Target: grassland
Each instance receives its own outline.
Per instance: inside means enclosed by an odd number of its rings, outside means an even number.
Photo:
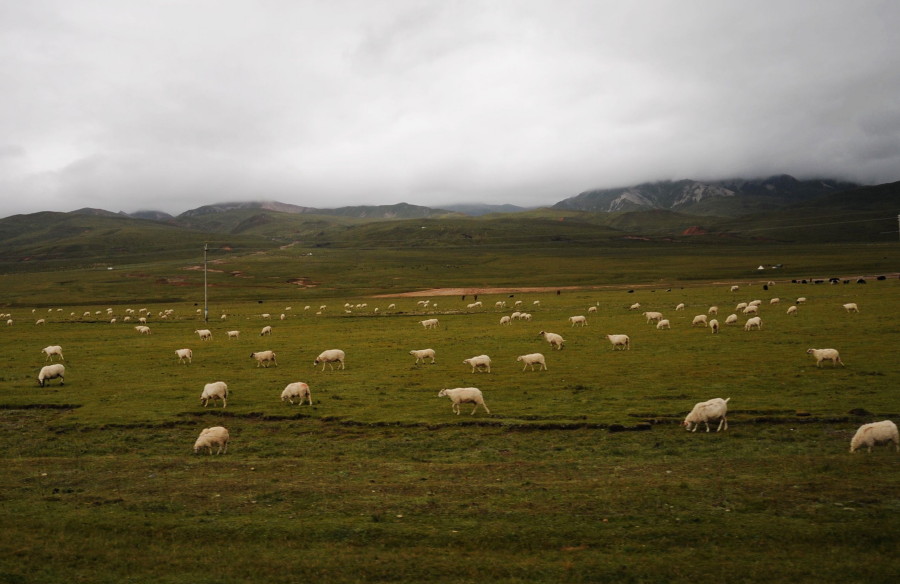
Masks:
[[[196,261],[117,265],[115,270],[65,270],[2,275],[6,306],[15,323],[0,330],[0,518],[0,582],[366,582],[677,582],[710,579],[736,581],[888,582],[900,571],[896,550],[900,527],[900,455],[886,448],[849,455],[849,439],[861,422],[900,417],[898,329],[887,315],[897,313],[898,279],[834,285],[790,284],[792,278],[889,272],[898,256],[891,246],[789,247],[705,246],[700,254],[650,242],[618,248],[550,245],[524,259],[515,247],[432,251],[311,249],[294,246],[261,255],[216,255],[209,275],[212,341],[203,344],[192,331],[202,326],[202,275]],[[689,325],[692,317],[718,304],[721,322],[737,302],[763,299],[761,332],[726,326],[719,336]],[[466,310],[473,296],[432,296],[429,310],[407,297],[379,297],[422,288],[551,285],[548,293],[481,294],[484,310]],[[726,433],[687,433],[677,425],[694,403],[715,396],[732,397]],[[493,414],[453,415],[439,388],[480,386]],[[44,360],[39,349],[53,343],[65,348],[66,384],[38,388],[35,377]],[[201,428],[221,424],[231,429],[232,445],[224,456],[193,455],[190,447]],[[226,409],[199,406],[202,384],[223,379],[233,391]],[[494,302],[521,300],[534,319],[500,328]],[[311,384],[314,405],[293,407],[277,399],[283,386],[299,379]],[[348,352],[346,371],[312,368],[317,352],[336,346]],[[847,367],[816,367],[807,347],[839,347]],[[148,308],[153,335],[138,335],[123,319],[125,308]],[[628,306],[635,302],[669,317],[673,330],[658,331]],[[514,357],[537,350],[547,355],[548,372],[523,372]],[[461,360],[485,352],[494,360],[493,372],[472,374]],[[270,348],[278,352],[278,367],[257,368],[248,353]],[[568,339],[564,351],[553,351],[536,335],[539,330],[556,331]],[[409,349],[435,348],[438,364],[415,366]],[[599,308],[585,328],[570,328],[566,318],[591,306]],[[604,333],[629,333],[633,350],[612,351]],[[174,349],[192,347],[195,362],[179,366]],[[434,314],[442,323],[435,331],[424,331],[417,321]],[[809,298],[795,318],[784,313],[798,295]],[[848,315],[840,305],[857,301],[862,312]],[[760,263],[786,266],[759,277]],[[275,328],[271,338],[257,334],[265,323]],[[232,328],[243,331],[238,341],[224,338]],[[175,309],[172,320],[157,317],[163,309]]]

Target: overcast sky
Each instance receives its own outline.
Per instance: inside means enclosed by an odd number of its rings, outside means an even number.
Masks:
[[[0,0],[0,216],[45,210],[68,211],[87,206],[129,212],[150,208],[176,214],[206,203],[270,199],[310,207],[406,203],[430,206],[462,202],[510,203],[525,206],[549,205],[586,190],[658,180],[758,177],[787,172],[799,178],[826,176],[870,184],[900,181],[900,2],[856,0],[505,1],[369,0]]]

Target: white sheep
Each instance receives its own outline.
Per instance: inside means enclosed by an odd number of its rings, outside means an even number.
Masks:
[[[759,307],[762,303],[762,301],[758,299],[756,299],[748,303],[748,306],[755,306]]]
[[[200,397],[201,404],[206,408],[211,399],[215,405],[215,401],[220,399],[223,403],[223,408],[226,408],[226,401],[228,393],[228,388],[226,383],[222,381],[218,381],[205,385]]]
[[[227,331],[227,338],[233,338],[238,339],[240,334],[240,330],[230,330],[232,331]]]
[[[571,322],[573,327],[577,324],[580,324],[582,327],[587,325],[587,320],[585,316],[581,315],[576,315],[578,316],[573,316],[569,317],[569,321]]]
[[[36,320],[35,325],[42,325],[46,324],[46,323],[45,319],[41,318],[41,319]]]
[[[758,317],[752,317],[747,320],[744,326],[744,331],[749,331],[756,327],[757,330],[761,330],[762,323],[761,318],[757,316]]]
[[[151,334],[151,331],[149,327],[145,325],[139,325],[134,327],[136,331],[140,334],[147,334],[147,335]]]
[[[268,325],[266,326],[265,326],[261,329],[260,336],[271,335],[272,333],[272,327]]]
[[[771,305],[775,305],[780,303],[780,298],[776,297],[774,297],[770,299],[769,304]]]
[[[630,350],[631,343],[628,335],[622,334],[614,334],[612,335],[606,335],[606,338],[611,342],[613,351],[618,347],[622,347],[622,350]]]
[[[438,326],[438,318],[432,318],[430,319],[423,320],[419,322],[425,329],[434,328]]]
[[[530,365],[533,372],[535,364],[541,365],[539,369],[547,370],[547,368],[544,355],[540,353],[533,353],[531,354],[521,355],[517,357],[517,361],[524,363],[523,368],[523,372]]]
[[[662,319],[660,320],[659,320],[656,326],[657,330],[670,329],[670,321],[667,319]]]
[[[744,309],[748,306],[748,302],[740,302],[742,303],[738,303],[735,307],[735,311],[739,311]]]
[[[640,308],[641,307],[640,303],[633,303],[629,308],[629,310],[636,310]]]
[[[479,405],[483,407],[486,413],[490,415],[490,411],[484,402],[483,395],[480,389],[471,387],[461,388],[444,389],[440,390],[438,397],[449,397],[452,402],[452,411],[460,415],[460,403],[474,403],[475,405],[471,413],[473,416]]]
[[[64,359],[61,346],[56,345],[54,346],[47,346],[40,351],[45,354],[46,354],[47,358],[46,357],[45,362],[48,360],[52,361],[52,355],[58,355],[62,361]]]
[[[685,304],[683,303],[679,303],[675,308],[676,311],[681,311],[685,310]]]
[[[728,426],[726,417],[727,411],[727,403],[730,399],[713,398],[705,402],[701,402],[697,403],[686,417],[683,424],[687,430],[695,432],[700,423],[706,424],[706,431],[709,432],[709,421],[720,420],[719,425],[716,431],[727,430]]]
[[[718,313],[718,306],[710,306],[708,310],[708,314],[711,315],[717,315]]]
[[[312,405],[311,393],[308,384],[301,382],[294,382],[287,385],[281,393],[281,401],[289,401],[293,406],[293,398],[299,398],[299,406],[303,404],[304,399],[308,400],[309,405]]]
[[[658,321],[657,322],[663,318],[663,314],[660,312],[653,311],[651,312],[644,312],[643,315],[647,320],[647,324],[654,321]]]
[[[554,348],[558,350],[562,350],[565,341],[562,336],[555,333],[540,331],[538,335],[543,337],[551,346],[551,348]]]
[[[338,349],[331,349],[322,352],[314,361],[314,366],[315,366],[322,362],[323,366],[322,371],[324,371],[326,363],[333,371],[333,362],[340,362],[340,370],[345,368],[344,362],[345,356],[345,351]]]
[[[757,314],[759,313],[759,309],[758,305],[749,305],[743,309],[742,313],[746,315],[749,314]]]
[[[489,374],[491,371],[491,360],[489,356],[484,354],[463,360],[463,363],[471,366],[473,373],[484,367]]]
[[[11,319],[7,319],[6,324],[8,326],[12,326],[13,324],[13,320]]]
[[[263,365],[267,368],[269,365],[269,363],[274,363],[277,367],[276,354],[271,350],[264,350],[266,351],[252,352],[249,357],[257,361],[257,368]]]
[[[848,313],[851,312],[859,312],[859,309],[857,303],[847,303],[843,304],[843,306]]]
[[[841,359],[838,351],[832,348],[818,349],[811,348],[807,350],[807,354],[813,355],[816,359],[817,367],[821,367],[822,361],[832,361],[834,368],[839,363],[843,366],[845,366]]]
[[[887,420],[865,424],[861,426],[851,440],[850,449],[850,453],[854,453],[858,449],[865,446],[871,454],[873,445],[884,443],[894,443],[896,451],[900,452],[900,436],[898,436],[898,429],[894,422]]]
[[[707,319],[707,315],[703,314],[695,316],[692,321],[692,325],[690,326],[700,325],[704,327],[708,326]]]
[[[511,317],[507,315],[505,315],[500,318],[500,325],[511,325]]]
[[[735,314],[730,314],[727,318],[726,316],[725,324],[728,325],[736,324],[738,321],[738,316]]]
[[[795,304],[802,304],[807,302],[807,298],[805,297],[798,297],[795,302],[797,303]]]
[[[587,311],[589,313],[587,314],[592,314],[597,313],[598,309],[596,306],[590,306]]]
[[[739,286],[737,285],[732,285],[730,288],[730,292],[735,292],[739,290]]]
[[[215,427],[205,428],[201,431],[194,445],[194,452],[197,453],[202,449],[206,448],[211,456],[212,454],[212,447],[217,445],[217,450],[216,454],[223,454],[227,453],[227,448],[230,437],[228,430],[220,425]]]
[[[796,305],[793,305],[787,308],[786,314],[791,315],[795,315],[798,313],[798,309]]]
[[[179,363],[184,363],[186,359],[188,362],[192,362],[192,350],[188,348],[179,349],[175,350],[176,355],[179,359]]]
[[[717,334],[719,331],[719,323],[717,319],[713,319],[709,321],[709,327],[711,330],[712,334]]]
[[[193,331],[199,336],[200,340],[206,341],[207,340],[211,340],[212,336],[212,332],[208,329],[200,329]]]
[[[65,368],[60,362],[42,367],[40,371],[38,377],[39,386],[44,387],[46,382],[51,379],[60,378],[60,385],[64,385],[64,380]]]
[[[429,348],[428,349],[416,350],[412,350],[408,352],[416,358],[415,364],[417,365],[420,360],[424,363],[426,358],[431,358],[431,364],[435,364],[435,351]]]

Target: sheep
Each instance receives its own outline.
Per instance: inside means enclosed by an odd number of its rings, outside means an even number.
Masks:
[[[710,421],[720,420],[719,425],[716,431],[727,430],[728,426],[726,417],[727,411],[727,403],[731,397],[724,399],[718,398],[714,398],[707,401],[697,403],[686,417],[682,425],[689,431],[695,432],[701,422],[706,425],[706,431],[710,432],[709,425]]]
[[[749,314],[757,314],[759,313],[759,309],[757,305],[749,305],[743,309],[742,313],[746,315]]]
[[[776,297],[772,298],[771,298],[769,302],[770,305],[775,305],[780,303],[780,298]]]
[[[558,350],[562,350],[565,341],[562,336],[555,333],[540,331],[538,335],[543,337],[551,346],[551,348],[554,348]]]
[[[616,347],[622,347],[622,350],[630,350],[631,343],[628,335],[622,334],[615,334],[613,335],[606,335],[606,338],[611,342],[613,350],[616,350]]]
[[[341,370],[345,368],[344,362],[345,356],[345,352],[339,349],[331,349],[322,352],[314,361],[314,366],[315,366],[322,362],[323,366],[322,371],[324,371],[326,363],[333,371],[333,362],[339,362]]]
[[[855,303],[847,303],[843,304],[843,306],[848,313],[851,312],[859,312],[858,305]]]
[[[304,399],[308,400],[309,405],[312,405],[311,393],[308,384],[301,382],[294,382],[287,385],[281,393],[281,398],[282,402],[289,401],[292,406],[294,403],[292,398],[299,398],[299,405],[303,404]]]
[[[208,329],[200,329],[193,331],[199,336],[200,340],[206,341],[207,340],[211,340],[212,336],[212,332]]]
[[[730,292],[736,292],[739,290],[739,286],[737,285],[732,285],[730,288]]]
[[[521,355],[517,357],[517,361],[523,362],[523,372],[530,364],[532,372],[534,370],[534,365],[538,363],[541,367],[539,369],[547,370],[547,368],[544,355],[540,353],[533,353],[531,354]]]
[[[481,355],[463,360],[463,363],[472,366],[472,373],[476,372],[477,369],[485,368],[488,373],[492,372],[491,371],[491,360],[489,356],[485,355]]]
[[[435,364],[435,351],[429,348],[428,349],[418,350],[412,350],[408,352],[416,358],[415,364],[417,365],[420,360],[424,363],[426,358],[431,358],[431,364]]]
[[[642,316],[646,317],[648,323],[661,320],[663,316],[661,312],[644,312]]]
[[[438,397],[450,397],[452,404],[452,411],[460,415],[460,403],[474,403],[475,405],[471,413],[473,416],[479,405],[483,407],[486,413],[490,415],[490,411],[484,402],[483,395],[480,389],[471,387],[461,388],[443,389],[438,393]]]
[[[139,325],[134,327],[137,332],[138,330],[139,334],[146,334],[148,335],[152,333],[149,327],[145,325]]]
[[[795,315],[798,313],[798,309],[796,305],[793,305],[787,308],[786,314],[791,315]]]
[[[718,306],[710,306],[708,310],[708,314],[711,315],[717,315],[718,313]]]
[[[707,315],[703,314],[695,316],[692,321],[692,325],[690,326],[700,325],[704,327],[708,326],[707,321]]]
[[[667,319],[662,319],[660,320],[659,320],[656,326],[657,330],[670,329],[670,321]]]
[[[438,318],[432,318],[424,320],[420,321],[420,323],[425,329],[436,328],[438,325]]]
[[[685,304],[683,303],[679,303],[675,308],[676,311],[681,311],[685,310]]]
[[[744,302],[740,302],[742,303],[738,303],[735,307],[735,311],[739,311],[745,309],[748,305],[748,303]]]
[[[629,308],[629,310],[636,310],[640,308],[641,307],[640,303],[633,303]]]
[[[500,325],[511,325],[511,317],[507,315],[505,315],[501,317],[500,321]]]
[[[176,355],[179,359],[179,363],[183,363],[186,358],[188,362],[192,362],[192,350],[188,348],[179,349],[175,350]]]
[[[60,362],[42,367],[38,376],[38,380],[40,387],[44,387],[46,382],[51,379],[58,378],[60,379],[60,385],[64,385],[64,380],[65,368]]]
[[[898,429],[894,422],[887,420],[865,424],[861,426],[851,440],[850,449],[850,453],[854,453],[859,448],[866,446],[870,454],[874,445],[884,443],[894,443],[896,451],[900,452],[900,436],[898,436]]]
[[[709,321],[709,328],[711,329],[711,333],[716,335],[719,331],[719,323],[717,319],[713,319]]]
[[[590,306],[587,311],[589,315],[590,314],[594,314],[598,312],[598,308],[595,306]]]
[[[45,362],[48,360],[52,362],[52,355],[58,355],[61,360],[65,360],[64,359],[61,346],[58,345],[54,346],[48,346],[42,349],[41,352],[47,355]]]
[[[818,349],[811,348],[807,350],[807,354],[813,355],[816,359],[817,367],[821,367],[822,361],[831,361],[835,368],[839,362],[843,367],[845,366],[841,359],[838,351],[832,348]]]
[[[272,327],[268,325],[266,326],[265,326],[261,329],[260,336],[271,335],[272,333]]]
[[[194,454],[199,453],[200,450],[206,448],[211,456],[212,454],[212,447],[217,446],[217,455],[227,453],[227,448],[230,437],[228,430],[224,427],[220,426],[205,428],[201,431],[194,445]]]
[[[206,408],[211,399],[215,404],[215,400],[221,400],[225,409],[226,405],[226,401],[228,393],[228,388],[226,383],[222,381],[216,381],[218,382],[209,383],[205,385],[200,397],[201,404]]]
[[[748,306],[760,306],[762,303],[762,301],[758,299],[756,299],[748,303]]]
[[[7,319],[6,324],[8,326],[12,326],[13,324],[13,320],[11,319]]]
[[[238,330],[234,330],[230,331],[226,331],[228,332],[226,333],[228,338],[233,338],[238,339],[239,337],[240,331]]]
[[[35,325],[42,325],[46,324],[46,323],[45,319],[41,318],[41,319],[36,320]]]
[[[573,328],[576,324],[580,324],[582,327],[587,325],[587,321],[586,317],[582,315],[572,316],[568,318],[571,323]]]
[[[725,324],[728,325],[736,324],[738,321],[738,316],[735,314],[730,314],[727,318],[726,316]]]
[[[747,320],[744,326],[744,331],[751,331],[754,327],[758,330],[761,330],[762,323],[761,318],[757,316],[758,317],[753,317]]]
[[[273,363],[277,366],[276,355],[274,351],[268,350],[263,351],[255,352],[250,354],[250,358],[257,360],[257,367],[263,365],[267,368],[270,362]]]
[[[797,304],[802,304],[808,301],[806,297],[798,297],[795,302]]]

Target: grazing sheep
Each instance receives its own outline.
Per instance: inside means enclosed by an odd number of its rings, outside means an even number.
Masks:
[[[636,310],[640,308],[641,307],[640,303],[633,303],[629,308],[629,310]]]
[[[769,304],[772,305],[779,304],[780,302],[780,298],[776,297],[770,299]]]
[[[292,406],[294,404],[293,399],[298,397],[299,401],[299,406],[303,404],[304,399],[308,400],[309,405],[312,405],[311,393],[308,384],[301,382],[295,382],[287,385],[281,393],[281,401],[289,401]]]
[[[670,321],[667,319],[662,319],[660,320],[659,320],[656,326],[657,330],[670,329]]]
[[[13,325],[13,321],[12,319],[8,319],[6,322],[7,326],[11,326]]]
[[[186,359],[188,362],[192,362],[192,350],[188,348],[181,349],[175,350],[176,355],[179,359],[179,363],[184,363]]]
[[[51,379],[58,378],[60,379],[60,385],[64,385],[64,380],[65,368],[62,364],[57,363],[45,366],[39,371],[38,380],[40,387],[44,387],[46,382]]]
[[[577,324],[580,324],[582,327],[587,325],[587,321],[586,317],[582,315],[574,316],[569,317],[569,321],[571,322],[573,327]]]
[[[738,317],[736,314],[732,314],[727,317],[726,316],[725,324],[727,325],[736,324],[738,321]]]
[[[681,311],[685,310],[685,304],[683,303],[679,303],[675,308],[676,311]]]
[[[761,318],[757,316],[758,317],[753,317],[747,320],[744,326],[744,331],[751,331],[754,327],[758,330],[761,330],[762,323]]]
[[[534,365],[537,364],[541,366],[539,369],[547,370],[547,368],[544,355],[540,353],[533,353],[531,354],[521,355],[517,357],[517,361],[524,363],[523,368],[523,372],[530,364],[532,372],[534,370]]]
[[[236,330],[231,330],[233,331],[227,331],[227,334],[226,332],[228,338],[233,338],[238,339],[239,337],[240,331]]]
[[[791,315],[795,315],[798,313],[798,309],[796,305],[792,305],[787,309],[786,314]]]
[[[426,329],[432,328],[436,328],[438,325],[438,319],[436,318],[430,318],[432,319],[427,319],[419,322]]]
[[[730,292],[735,292],[739,290],[739,286],[735,285],[732,285],[730,288]]]
[[[46,323],[45,319],[41,318],[41,319],[36,320],[35,325],[42,325],[46,324]]]
[[[551,348],[554,348],[558,350],[562,350],[565,341],[562,336],[555,333],[540,331],[538,335],[543,337],[551,346]]]
[[[228,430],[221,426],[214,426],[216,427],[204,428],[199,435],[194,445],[194,452],[197,453],[202,449],[206,448],[211,456],[212,454],[212,447],[217,445],[217,450],[216,454],[223,454],[227,453],[227,448],[230,437]]]
[[[265,326],[261,329],[260,336],[271,335],[272,331],[272,327],[267,325],[268,326]]]
[[[797,304],[802,304],[808,301],[806,297],[798,297],[795,302]]]
[[[463,360],[463,363],[472,366],[472,373],[476,372],[477,369],[485,368],[488,373],[492,372],[491,371],[491,360],[489,356],[485,355],[481,355]]]
[[[314,361],[314,366],[315,366],[322,362],[323,366],[322,371],[324,371],[326,363],[333,370],[333,362],[339,362],[341,370],[345,368],[344,362],[345,356],[345,351],[338,349],[331,349],[322,352]]]
[[[625,350],[630,350],[631,345],[629,336],[624,334],[616,334],[614,335],[606,335],[606,338],[611,342],[613,350],[616,350],[616,347],[621,347]]]
[[[511,325],[511,317],[506,315],[505,315],[501,317],[500,321],[500,325]]]
[[[742,303],[738,303],[735,307],[735,311],[740,311],[746,308],[749,305],[745,302],[740,302]]]
[[[193,331],[199,335],[200,340],[206,341],[207,340],[211,340],[212,336],[212,332],[208,329],[201,329]]]
[[[858,449],[865,446],[870,454],[872,451],[872,447],[877,444],[888,443],[886,444],[894,443],[896,451],[900,452],[900,436],[898,436],[898,429],[894,422],[887,420],[865,424],[861,426],[851,440],[850,449],[850,453],[854,453]]]
[[[758,314],[759,310],[758,305],[749,305],[743,309],[742,313],[746,315],[747,314]]]
[[[807,350],[807,354],[813,355],[816,359],[817,367],[821,367],[822,361],[832,361],[834,368],[839,363],[843,366],[845,366],[841,359],[837,350],[832,348],[818,349],[811,348]]]
[[[693,318],[691,326],[700,325],[704,327],[708,326],[707,319],[707,315],[701,314],[702,315],[697,315]]]
[[[486,413],[490,415],[490,411],[484,402],[483,395],[480,389],[472,387],[466,388],[441,389],[437,397],[450,397],[452,404],[452,411],[460,415],[460,403],[474,403],[475,405],[471,413],[473,416],[479,405],[483,407]]]
[[[587,311],[589,315],[590,314],[597,313],[598,309],[596,306],[590,306]]]
[[[719,331],[719,323],[717,319],[713,319],[709,321],[709,327],[711,330],[712,334],[717,334]]]
[[[226,405],[226,400],[228,393],[228,388],[225,382],[219,381],[205,385],[200,397],[201,404],[206,408],[211,399],[215,404],[215,400],[221,400],[225,409]]]
[[[697,403],[686,417],[683,424],[687,430],[695,432],[700,423],[706,424],[706,431],[709,432],[709,421],[720,420],[719,425],[716,431],[727,430],[728,426],[726,417],[727,411],[727,402],[731,399],[714,398],[705,402],[701,402]]]
[[[147,334],[147,335],[151,334],[150,328],[148,326],[144,325],[139,325],[134,327],[136,331],[140,334]]]
[[[266,350],[264,351],[254,352],[250,354],[250,358],[257,360],[257,367],[260,367],[262,365],[267,368],[269,365],[269,363],[274,363],[277,367],[276,354],[271,350]]]
[[[647,320],[647,324],[654,321],[658,321],[657,322],[663,318],[663,314],[660,312],[644,312],[643,315]]]
[[[717,315],[718,313],[718,306],[710,306],[708,310],[708,314],[711,315]]]
[[[435,364],[435,351],[429,348],[428,349],[418,350],[412,350],[408,352],[416,358],[415,364],[417,365],[420,360],[424,363],[426,358],[431,358],[431,364]]]
[[[848,313],[851,312],[859,312],[858,305],[855,303],[847,303],[843,304],[843,306]]]
[[[40,351],[45,354],[46,354],[47,358],[46,357],[45,362],[48,360],[52,361],[52,355],[58,355],[62,361],[64,359],[61,346],[57,345],[55,346],[47,346]]]

